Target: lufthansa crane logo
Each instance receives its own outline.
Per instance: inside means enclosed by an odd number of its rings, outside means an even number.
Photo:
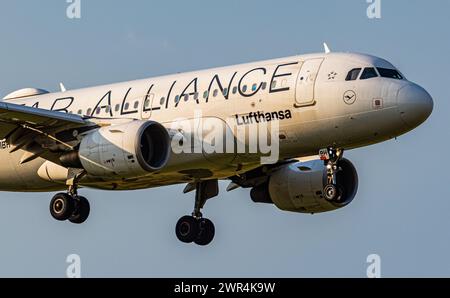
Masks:
[[[343,98],[344,102],[349,105],[353,104],[356,100],[356,94],[353,90],[349,90],[344,93]]]

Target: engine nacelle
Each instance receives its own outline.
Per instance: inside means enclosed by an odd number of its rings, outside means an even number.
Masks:
[[[336,174],[337,186],[342,192],[339,201],[329,201],[324,198],[323,191],[327,183],[327,171],[323,161],[319,160],[315,160],[306,162],[299,162],[286,165],[279,169],[270,176],[268,182],[253,188],[251,192],[252,201],[266,203],[274,203],[278,208],[288,211],[304,213],[317,213],[329,211],[344,207],[350,203],[354,198],[357,192],[358,184],[358,178],[356,169],[350,161],[346,159],[341,159],[337,165],[341,170]]]
[[[170,142],[169,135],[165,127],[156,122],[150,121],[142,121],[134,120],[124,124],[112,125],[107,127],[103,127],[87,134],[81,141],[78,153],[74,156],[67,155],[61,159],[63,165],[71,162],[76,163],[76,157],[78,157],[78,161],[88,174],[94,176],[127,178],[140,177],[152,172],[158,171],[166,165],[170,156]]]

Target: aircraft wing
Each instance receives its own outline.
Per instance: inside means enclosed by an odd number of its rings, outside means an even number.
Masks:
[[[57,111],[53,111],[37,108],[29,107],[11,103],[0,102],[0,138],[5,140],[11,148],[11,152],[21,149],[26,151],[22,158],[21,163],[29,161],[51,152],[54,156],[54,152],[72,150],[74,142],[77,141],[74,129],[83,130],[91,128],[96,124],[78,115],[69,114]]]
[[[0,140],[6,137],[12,128],[19,126],[29,126],[34,128],[56,126],[73,125],[78,126],[87,125],[88,121],[84,120],[81,116],[54,111],[47,110],[19,105],[10,103],[0,102],[0,121],[2,124],[0,127]]]

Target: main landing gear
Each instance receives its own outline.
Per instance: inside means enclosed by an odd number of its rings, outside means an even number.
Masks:
[[[207,200],[218,195],[218,184],[217,180],[210,180],[206,181],[195,182],[195,201],[194,210],[191,216],[184,216],[177,222],[175,230],[177,238],[184,243],[191,243],[193,242],[198,245],[204,246],[209,244],[213,240],[215,233],[215,228],[213,223],[208,219],[203,217],[201,210],[204,206]],[[186,190],[190,185],[184,190],[186,192],[191,190]]]
[[[344,151],[343,149],[330,147],[320,150],[319,153],[320,159],[323,160],[327,170],[327,183],[323,191],[325,199],[331,202],[340,202],[343,194],[343,190],[337,183],[337,179],[336,175],[340,170],[338,164],[343,155]]]
[[[68,193],[59,193],[54,196],[50,202],[50,212],[53,218],[57,220],[62,221],[68,220],[75,224],[80,224],[86,221],[89,216],[90,210],[90,205],[88,200],[84,196],[79,196],[77,190],[80,179],[85,175],[85,171],[75,171],[71,169],[69,171],[69,178],[67,181],[69,188]]]

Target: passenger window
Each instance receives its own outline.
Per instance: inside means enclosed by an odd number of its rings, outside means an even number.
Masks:
[[[197,91],[194,95],[194,100],[198,100],[199,94]]]
[[[178,103],[180,99],[180,97],[181,96],[177,95],[175,97],[175,103]]]
[[[161,97],[160,101],[160,105],[163,105],[165,102],[165,97]]]
[[[189,94],[185,94],[184,97],[184,101],[186,101],[186,103],[189,99]]]
[[[345,80],[348,81],[356,80],[361,71],[361,68],[355,68],[349,71]]]
[[[261,89],[264,90],[266,89],[267,83],[265,82],[263,82],[261,86]]]
[[[134,109],[137,109],[139,105],[139,103],[140,102],[136,101],[134,103]]]
[[[90,107],[87,111],[87,115],[89,115],[90,116],[92,112],[92,110]]]
[[[80,110],[82,109],[78,110],[77,114],[82,115],[82,110]]]
[[[227,96],[228,94],[228,88],[224,88],[223,93],[224,96]]]
[[[115,111],[118,112],[120,108],[120,104],[116,104],[115,107]]]
[[[218,94],[218,89],[215,89],[213,92],[213,97],[216,97]]]
[[[209,91],[205,91],[203,94],[203,98],[206,99],[207,98],[209,93],[207,92]]]
[[[105,112],[108,113],[110,112],[110,106],[106,106],[105,108]]]
[[[374,68],[365,68],[362,74],[361,75],[360,79],[363,80],[371,78],[378,77],[378,75]]]
[[[150,103],[150,99],[146,98],[145,100],[144,107],[147,108],[149,107]]]
[[[252,85],[252,91],[256,91],[257,89],[257,84],[256,83]]]
[[[396,79],[402,80],[403,78],[403,77],[398,71],[394,69],[378,68],[377,67],[378,73],[379,71],[381,77]]]
[[[101,108],[99,107],[97,107],[96,112],[96,114],[100,114]]]
[[[277,82],[274,80],[272,83],[271,88],[274,89],[276,88]]]
[[[128,110],[129,108],[129,103],[127,102],[124,107],[125,110]]]
[[[235,94],[237,93],[237,87],[233,87],[232,93]]]
[[[242,87],[242,91],[245,93],[247,90],[247,85],[245,85]]]

